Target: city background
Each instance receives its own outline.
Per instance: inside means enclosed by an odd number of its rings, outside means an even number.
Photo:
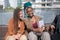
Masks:
[[[0,0],[0,40],[4,40],[4,37],[7,31],[7,27],[9,19],[13,16],[13,12],[16,7],[20,7],[23,11],[24,12],[23,7],[24,9],[24,5],[26,2],[30,2],[31,3],[34,10],[34,14],[39,16],[43,18],[45,24],[48,23],[46,24],[51,24],[53,21],[55,17],[55,16],[60,14],[60,0]],[[27,16],[25,13],[24,14],[24,16]]]
[[[29,2],[33,3],[32,4],[32,8],[33,7],[35,12],[33,13],[36,15],[41,16],[44,20],[45,23],[52,23],[55,17],[55,16],[60,14],[60,0],[0,0],[0,19],[1,17],[0,21],[0,25],[7,25],[9,18],[11,18],[13,14],[13,9],[17,7],[21,7],[23,10],[24,6],[24,3]]]

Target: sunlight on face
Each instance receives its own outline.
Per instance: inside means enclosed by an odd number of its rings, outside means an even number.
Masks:
[[[30,7],[27,11],[27,13],[29,16],[33,16],[33,11]]]
[[[21,10],[18,14],[18,16],[21,20],[23,17],[23,12]]]

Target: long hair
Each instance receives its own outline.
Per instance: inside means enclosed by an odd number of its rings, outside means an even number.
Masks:
[[[19,17],[18,19],[18,13],[23,10],[19,9],[21,8],[17,8],[14,10],[13,17],[14,22],[12,23],[14,23],[14,27],[15,33],[16,34],[18,30],[18,21]]]

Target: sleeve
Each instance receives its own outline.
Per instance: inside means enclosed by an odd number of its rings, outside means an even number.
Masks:
[[[54,25],[55,26],[57,22],[58,17],[57,15],[52,23],[52,25]]]
[[[13,20],[11,18],[8,23],[8,32],[11,36],[12,35],[14,34],[13,29]]]
[[[20,24],[21,28],[20,26],[20,32],[18,33],[22,34],[25,32],[24,28],[25,30],[24,22],[21,22]]]

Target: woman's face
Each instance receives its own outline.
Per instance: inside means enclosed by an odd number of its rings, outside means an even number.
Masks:
[[[18,18],[21,19],[23,18],[23,12],[21,10],[18,14]]]
[[[33,15],[33,9],[29,8],[27,11],[27,13],[31,18]]]

